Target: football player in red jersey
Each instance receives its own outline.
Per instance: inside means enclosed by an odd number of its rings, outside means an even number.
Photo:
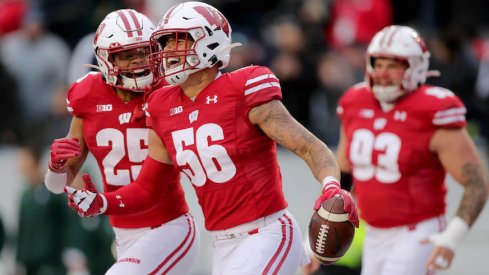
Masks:
[[[475,221],[485,204],[488,194],[488,177],[475,146],[464,128],[466,124],[465,116],[466,110],[461,101],[449,90],[425,84],[426,77],[437,74],[428,70],[430,55],[418,33],[410,27],[400,26],[389,26],[377,33],[372,40],[367,50],[366,67],[366,82],[353,86],[340,99],[337,111],[342,123],[341,135],[337,153],[337,159],[342,173],[350,173],[354,186],[354,192],[361,216],[368,224],[363,254],[362,271],[363,275],[412,274],[431,274],[435,271],[449,268],[455,253],[455,246]],[[444,183],[446,171],[466,189],[456,215],[447,225],[445,196],[447,191]]]
[[[153,75],[149,65],[150,37],[155,27],[146,16],[133,10],[123,9],[108,14],[99,26],[94,39],[94,49],[100,72],[90,73],[73,83],[67,94],[68,109],[73,116],[71,126],[67,137],[55,140],[51,146],[51,158],[45,180],[48,189],[55,193],[62,193],[67,183],[71,183],[87,156],[88,152],[92,153],[98,164],[102,175],[105,192],[115,191],[145,173],[141,168],[148,153],[148,131],[142,109],[144,90],[153,83]],[[186,274],[196,258],[199,247],[199,235],[184,197],[178,174],[170,170],[162,170],[153,175],[157,183],[154,204],[143,212],[135,213],[125,216],[110,216],[110,221],[115,232],[117,244],[117,261],[106,274]],[[85,189],[95,191],[91,182],[87,180]],[[140,109],[143,115],[140,117],[132,111]]]
[[[157,49],[150,58],[159,66],[155,78],[163,78],[172,85],[153,92],[147,102],[147,116],[152,128],[149,134],[149,156],[141,169],[149,171],[169,170],[174,164],[189,178],[195,190],[204,214],[206,228],[214,238],[213,274],[294,274],[300,266],[308,260],[303,248],[299,226],[288,210],[282,189],[281,174],[277,159],[276,144],[280,144],[295,153],[306,162],[317,180],[323,184],[323,192],[314,206],[318,210],[322,201],[337,194],[344,197],[346,211],[350,212],[350,220],[357,226],[358,220],[355,206],[348,191],[340,189],[339,179],[340,173],[334,155],[327,146],[292,118],[281,102],[281,91],[279,81],[267,67],[251,66],[224,74],[219,71],[228,65],[231,48],[235,46],[231,41],[231,28],[224,16],[212,6],[198,2],[186,2],[170,8],[161,20],[152,37],[153,46]],[[153,181],[149,173],[144,179],[140,176],[135,183],[110,193],[98,194],[88,191],[67,190],[72,208],[83,214],[124,214],[146,208],[154,203],[154,184],[145,184],[147,189],[141,188],[143,180]]]

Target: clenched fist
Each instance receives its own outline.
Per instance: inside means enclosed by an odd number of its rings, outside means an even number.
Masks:
[[[55,139],[50,148],[50,154],[49,169],[55,172],[62,172],[67,164],[67,160],[71,158],[79,156],[81,154],[80,141],[76,138],[71,138],[65,137],[67,138]]]

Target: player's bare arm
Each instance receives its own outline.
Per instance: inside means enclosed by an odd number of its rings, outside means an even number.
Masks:
[[[83,120],[77,117],[73,117],[71,122],[69,131],[66,137],[73,138],[77,138],[80,143],[81,154],[77,157],[72,158],[68,160],[66,172],[67,172],[67,184],[71,184],[85,161],[88,154],[88,149],[85,143],[83,133]]]
[[[451,129],[440,129],[433,136],[430,146],[433,151],[437,152],[440,159],[446,171],[452,175],[455,180],[465,188],[460,205],[457,211],[457,215],[465,220],[470,227],[473,224],[482,210],[487,199],[489,191],[487,173],[481,160],[474,144],[465,129],[449,130]]]
[[[340,136],[338,146],[336,152],[336,159],[340,169],[342,173],[348,173],[352,170],[348,162],[346,152],[347,142],[345,134],[343,127],[341,127],[340,132]]]
[[[445,169],[459,183],[464,186],[465,190],[455,218],[451,220],[448,226],[444,231],[433,238],[435,246],[426,264],[428,269],[435,269],[444,270],[450,267],[455,254],[454,248],[457,241],[465,234],[468,229],[475,221],[479,215],[486,201],[488,192],[487,176],[481,160],[473,143],[465,129],[438,129],[432,138],[430,144],[430,149],[436,153]]]
[[[250,110],[249,114],[249,118],[252,123],[256,125],[268,136],[279,144],[293,152],[300,157],[307,163],[316,179],[321,182],[326,176],[333,176],[339,179],[340,173],[333,153],[327,146],[293,118],[283,105],[279,100],[274,100],[257,106]]]

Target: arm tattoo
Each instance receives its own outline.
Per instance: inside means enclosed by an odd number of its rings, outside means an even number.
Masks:
[[[272,101],[256,107],[250,111],[250,119],[261,128],[263,132],[275,141],[303,159],[311,169],[311,171],[318,180],[322,180],[320,171],[333,169],[337,170],[337,164],[334,155],[328,147],[293,118],[279,101]],[[324,173],[331,175],[332,171],[325,171]]]
[[[473,162],[471,163],[466,163],[462,168],[462,174],[465,180],[465,190],[458,210],[457,215],[467,221],[470,227],[473,224],[482,210],[486,201],[488,189],[484,180],[483,171],[478,163]]]

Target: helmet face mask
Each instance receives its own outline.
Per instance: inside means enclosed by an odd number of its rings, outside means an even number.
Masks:
[[[133,10],[127,9],[125,10],[119,10],[108,14],[98,27],[94,40],[94,44],[95,54],[99,68],[103,75],[107,84],[119,88],[136,91],[142,91],[153,83],[153,76],[150,64],[148,60],[150,45],[149,39],[154,29],[152,22],[145,16]]]
[[[215,8],[207,4],[200,2],[184,2],[173,7],[168,10],[159,23],[156,30],[151,37],[152,51],[150,59],[155,69],[154,74],[156,79],[164,77],[169,84],[176,85],[183,83],[190,74],[206,68],[210,68],[217,65],[219,69],[223,69],[228,65],[230,57],[231,43],[231,28],[225,17]],[[172,37],[177,41],[181,40],[188,48],[178,47],[171,47],[165,42]],[[180,59],[180,65],[175,67],[169,64],[175,60],[174,58]],[[193,42],[189,48],[191,42]]]
[[[159,32],[158,36],[154,36],[158,43],[152,43],[152,46],[158,49],[150,55],[150,59],[155,65],[157,69],[154,73],[156,79],[163,77],[169,84],[176,85],[185,81],[190,74],[199,70],[201,70],[196,67],[200,65],[200,61],[194,48],[195,42],[189,32],[185,31],[171,29]]]
[[[409,27],[393,25],[385,28],[376,34],[367,48],[366,65],[366,75],[370,86],[379,101],[388,102],[388,103],[396,101],[398,98],[417,89],[420,85],[424,84],[428,75],[429,60],[430,54],[425,45],[423,40],[416,31]],[[404,73],[403,78],[397,90],[390,87],[389,89],[373,88],[374,60],[380,57],[404,60],[408,66]]]

